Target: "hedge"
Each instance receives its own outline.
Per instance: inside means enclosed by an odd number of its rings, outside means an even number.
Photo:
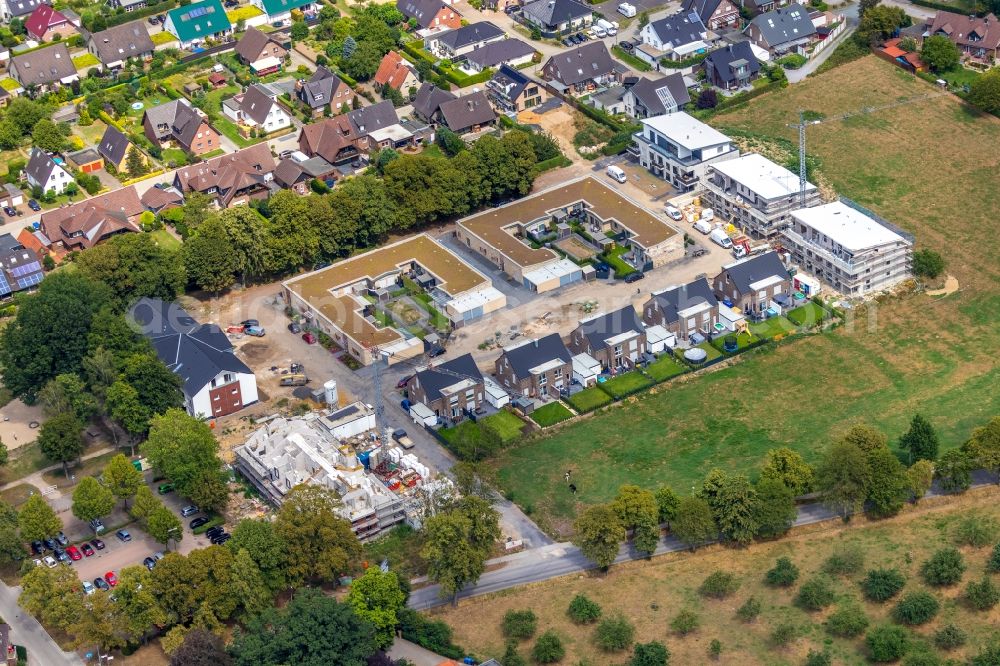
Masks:
[[[540,162],[535,165],[535,173],[539,174],[552,169],[570,166],[573,162],[563,155],[558,155],[554,157]]]
[[[193,534],[199,535],[214,527],[223,525],[225,521],[223,517],[219,516],[212,518],[206,523],[192,530]]]
[[[431,54],[422,48],[413,46],[416,42],[408,42],[403,44],[402,49],[408,54],[414,57],[425,61],[432,65],[435,65],[437,61]]]
[[[652,67],[649,63],[625,51],[619,45],[613,45],[611,50],[617,57],[637,70],[644,72],[650,71]]]
[[[954,5],[937,2],[933,2],[932,0],[910,0],[912,4],[938,10],[942,10],[954,13],[967,14],[974,14],[980,17],[984,16],[988,11],[985,9],[975,12],[968,8],[963,9]]]
[[[690,66],[694,66],[699,64],[709,55],[706,53],[689,58],[684,59],[677,61],[670,60],[665,58],[660,61],[661,66],[671,69],[682,69]]]
[[[447,80],[461,88],[486,82],[492,78],[494,70],[488,68],[477,74],[473,75],[467,75],[455,72],[452,68],[438,68],[441,75],[445,77]]]
[[[107,124],[114,127],[120,131],[124,131],[121,125],[116,121],[109,116],[103,109],[98,112],[98,117]]]

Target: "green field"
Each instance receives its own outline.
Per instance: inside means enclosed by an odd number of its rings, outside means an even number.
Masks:
[[[530,414],[530,418],[543,428],[566,420],[572,418],[573,414],[560,402],[552,402],[536,409]]]
[[[914,413],[921,412],[938,430],[945,449],[964,443],[972,429],[1000,412],[1000,376],[995,349],[1000,348],[1000,265],[988,240],[1000,233],[1000,194],[993,162],[981,160],[980,147],[1000,144],[1000,119],[969,111],[956,97],[944,96],[842,121],[809,127],[809,151],[818,158],[820,171],[838,190],[916,235],[918,247],[932,247],[942,253],[962,288],[950,296],[936,298],[921,294],[885,299],[864,311],[851,313],[843,327],[754,352],[730,366],[671,383],[663,388],[507,450],[492,462],[501,485],[519,503],[533,507],[533,517],[552,533],[566,536],[573,518],[583,506],[611,499],[620,485],[632,482],[651,489],[665,483],[685,493],[713,467],[754,472],[767,449],[789,445],[814,462],[825,445],[857,421],[874,423],[895,443]],[[934,87],[871,56],[762,97],[712,121],[721,128],[733,127],[766,138],[794,139],[794,130],[786,127],[800,109],[821,111],[830,116],[932,92]],[[559,481],[566,468],[573,467],[578,493],[572,497]],[[575,407],[583,392],[569,400]]]

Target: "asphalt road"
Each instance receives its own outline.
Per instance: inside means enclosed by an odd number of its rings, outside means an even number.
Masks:
[[[0,582],[0,615],[11,627],[10,636],[13,644],[22,645],[27,649],[29,666],[42,666],[77,665],[83,663],[76,653],[64,653],[35,618],[20,608],[17,601],[21,588],[8,586]]]

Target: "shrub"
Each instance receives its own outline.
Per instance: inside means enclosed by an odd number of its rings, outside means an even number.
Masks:
[[[819,652],[814,650],[810,650],[804,663],[804,666],[831,666],[832,662],[831,657],[827,651]]]
[[[940,605],[937,599],[929,592],[921,590],[906,594],[898,603],[893,611],[893,618],[897,623],[913,626],[924,624],[932,619],[939,612]]]
[[[913,252],[912,268],[915,275],[923,277],[935,278],[943,272],[945,267],[945,262],[941,254],[931,249],[922,249]]]
[[[869,571],[861,585],[864,595],[868,600],[876,602],[884,602],[898,594],[904,586],[906,580],[902,573],[895,569],[876,569]]]
[[[463,649],[452,642],[452,631],[450,626],[441,620],[430,620],[419,613],[410,609],[404,609],[398,613],[399,627],[401,633],[404,638],[441,655],[453,659],[460,659],[466,654]]]
[[[597,627],[595,633],[595,641],[602,650],[609,652],[621,651],[627,649],[634,641],[635,628],[624,616],[617,614],[603,620]]]
[[[1000,642],[993,642],[992,644],[982,649],[978,655],[969,661],[969,666],[995,666],[1000,663]]]
[[[578,624],[586,624],[595,622],[601,617],[602,611],[601,606],[584,595],[579,594],[574,597],[569,606],[567,612],[571,620]]]
[[[967,637],[966,633],[958,627],[952,624],[948,624],[937,631],[934,635],[934,644],[939,648],[945,650],[952,650],[962,646],[966,643]]]
[[[897,661],[903,657],[909,646],[909,638],[908,633],[904,628],[896,626],[880,626],[869,631],[866,637],[866,643],[872,661],[881,663]]]
[[[943,586],[954,585],[960,581],[966,568],[963,557],[960,552],[953,548],[946,548],[938,551],[921,566],[921,573],[927,583],[936,586]]]
[[[527,666],[527,661],[518,653],[517,649],[518,645],[516,641],[509,641],[502,659],[502,663],[505,666]]]
[[[551,629],[542,634],[537,640],[532,649],[532,657],[537,663],[544,664],[559,662],[565,655],[565,649],[560,638]]]
[[[794,640],[798,634],[798,628],[793,624],[785,622],[776,626],[772,632],[770,638],[772,642],[777,646],[782,647],[786,646]]]
[[[761,611],[761,603],[753,597],[750,597],[736,612],[737,617],[742,621],[747,623],[752,622],[758,617]]]
[[[942,661],[937,655],[927,649],[926,650],[919,647],[914,651],[912,651],[903,658],[902,666],[942,666]]]
[[[802,585],[795,599],[795,603],[805,610],[814,611],[821,610],[834,602],[834,594],[827,579],[817,577],[809,580]]]
[[[989,559],[986,564],[987,571],[994,573],[1000,572],[1000,544],[997,544],[994,549]]]
[[[852,638],[862,635],[869,625],[869,621],[860,607],[852,603],[841,605],[829,616],[826,622],[826,631],[832,635],[847,638]]]
[[[529,610],[518,611],[510,610],[505,613],[502,622],[502,632],[505,637],[521,640],[525,640],[533,636],[537,628],[537,619],[533,611]]]
[[[627,666],[667,666],[670,656],[669,650],[661,643],[657,641],[653,641],[645,644],[636,644],[633,655]]]
[[[848,575],[860,572],[864,564],[864,553],[859,547],[851,545],[841,548],[830,555],[823,564],[823,571],[828,574],[833,575]]]
[[[965,591],[965,598],[969,605],[974,609],[980,611],[985,611],[994,608],[1000,601],[1000,590],[987,575],[985,575],[979,582],[973,581],[968,584]]]
[[[954,538],[957,545],[962,546],[971,546],[977,548],[985,547],[994,540],[996,533],[996,524],[993,520],[980,516],[967,516],[960,521],[956,527]]]
[[[685,636],[697,630],[700,625],[700,619],[698,615],[691,610],[685,609],[679,612],[673,619],[670,624],[671,629],[681,636]]]
[[[739,589],[740,583],[733,574],[720,571],[715,571],[706,578],[699,588],[699,593],[705,597],[717,599],[723,599],[729,597]]]
[[[799,576],[799,569],[786,557],[781,557],[776,561],[775,566],[766,573],[765,582],[769,585],[777,587],[789,587],[796,582]]]
[[[711,658],[716,661],[721,657],[722,650],[723,650],[721,642],[717,639],[713,639],[710,644],[708,651]]]

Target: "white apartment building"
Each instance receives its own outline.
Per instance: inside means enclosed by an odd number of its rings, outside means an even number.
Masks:
[[[637,155],[641,164],[656,176],[668,182],[681,192],[690,192],[698,187],[710,164],[738,157],[739,151],[728,137],[683,111],[642,120],[642,130],[633,137],[635,142],[630,150]]]

